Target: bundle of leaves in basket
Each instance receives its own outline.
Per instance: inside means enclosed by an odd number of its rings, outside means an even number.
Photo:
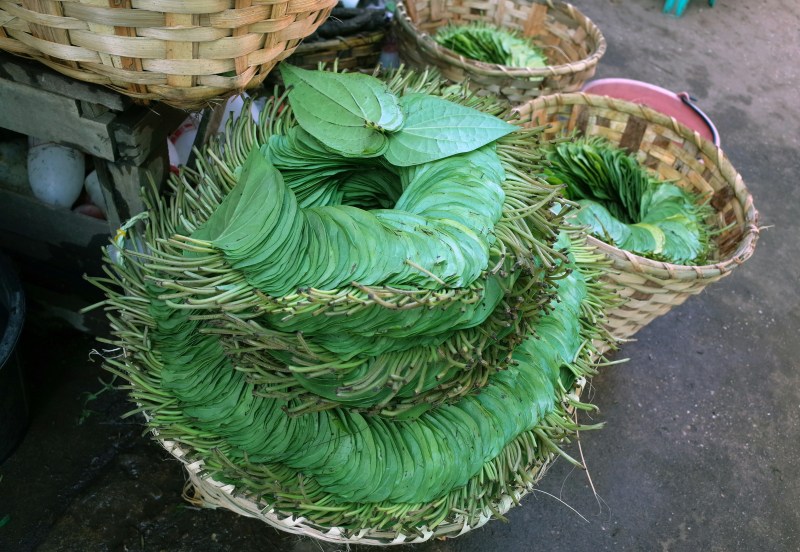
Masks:
[[[623,303],[607,312],[607,325],[618,340],[630,338],[646,325],[728,275],[752,256],[759,237],[758,215],[752,195],[728,157],[718,146],[672,117],[635,102],[599,95],[577,93],[543,96],[514,108],[517,123],[535,128],[545,128],[543,138],[557,142],[549,150],[543,175],[553,184],[564,183],[568,194],[585,208],[576,217],[592,231],[588,242],[611,263],[612,269],[604,275]]]
[[[222,505],[285,529],[330,540],[376,544],[420,541],[436,536],[457,536],[503,513],[531,489],[556,454],[576,463],[558,446],[580,429],[574,412],[593,407],[580,401],[579,391],[596,369],[598,344],[609,342],[600,322],[609,294],[599,282],[604,266],[578,229],[565,223],[572,204],[539,177],[541,129],[525,129],[503,122],[504,108],[492,98],[478,98],[431,75],[398,70],[379,79],[368,75],[305,70],[282,65],[289,91],[270,100],[258,124],[244,117],[229,125],[224,139],[209,146],[195,168],[171,177],[171,194],[146,193],[148,210],[127,225],[106,265],[108,277],[93,280],[104,289],[116,344],[126,352],[107,367],[130,382],[130,396],[160,442],[188,464],[198,495],[208,504]]]
[[[531,40],[527,39],[518,32],[500,26],[478,21],[460,25],[456,24],[447,25],[438,29],[433,37],[437,43],[451,50],[456,54],[475,61],[518,68],[539,68],[546,67],[548,63],[545,53]]]
[[[394,23],[400,59],[404,63],[417,68],[435,67],[452,83],[468,82],[473,91],[503,98],[514,106],[531,99],[556,93],[579,90],[593,74],[606,49],[606,42],[599,28],[572,4],[555,0],[510,0],[503,2],[487,2],[476,0],[398,0]]]
[[[545,179],[552,183],[565,185],[565,196],[578,202],[581,208],[575,215],[576,221],[586,226],[592,235],[612,245],[647,258],[683,265],[704,264],[711,255],[713,244],[710,238],[714,231],[706,221],[713,217],[713,208],[702,197],[648,172],[632,155],[601,137],[580,137],[546,147]]]

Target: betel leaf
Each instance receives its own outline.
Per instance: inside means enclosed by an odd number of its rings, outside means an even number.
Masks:
[[[547,65],[547,59],[542,50],[529,39],[521,35],[518,31],[488,23],[474,21],[467,24],[450,24],[440,28],[433,37],[436,42],[462,56],[479,61],[513,67],[543,67]]]
[[[660,254],[663,250],[666,238],[664,232],[657,226],[645,223],[636,223],[628,226],[631,232],[629,236],[620,246],[622,248],[644,256],[651,254],[656,255]]]
[[[338,73],[326,71],[316,71],[303,69],[282,63],[280,70],[286,84],[295,88],[289,95],[289,101],[294,106],[293,99],[302,101],[306,108],[319,112],[320,116],[339,114],[350,115],[380,131],[391,132],[398,130],[403,125],[403,114],[396,95],[391,92],[386,84],[375,77],[358,73]],[[333,112],[328,111],[329,106],[333,108]]]
[[[664,221],[658,224],[659,228],[663,231],[667,239],[664,247],[663,256],[669,259],[670,262],[677,263],[681,263],[692,262],[703,254],[703,245],[696,231],[688,224],[686,219],[682,217],[673,217],[673,219]]]
[[[291,86],[288,99],[299,125],[333,151],[350,156],[379,156],[387,146],[386,133],[397,131],[403,124],[403,113],[396,97],[382,81],[370,76],[357,73],[338,73],[306,70],[282,63],[279,70],[287,86]]]
[[[577,202],[581,205],[581,209],[575,213],[574,217],[577,224],[587,226],[589,233],[615,246],[626,241],[631,233],[629,227],[610,214],[608,210],[600,204],[591,200],[580,200]]]
[[[389,135],[389,145],[384,155],[387,161],[396,166],[411,166],[429,162],[474,150],[514,131],[516,127],[497,118],[474,109],[456,104],[438,97],[415,93],[403,96],[400,101],[405,117],[405,123],[400,130]]]

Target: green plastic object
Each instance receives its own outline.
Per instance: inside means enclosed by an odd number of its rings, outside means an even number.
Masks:
[[[689,3],[689,0],[666,0],[664,5],[663,12],[665,13],[669,13],[675,10],[675,15],[678,17],[683,16],[682,15]],[[715,0],[708,0],[709,6],[713,7],[715,3]]]

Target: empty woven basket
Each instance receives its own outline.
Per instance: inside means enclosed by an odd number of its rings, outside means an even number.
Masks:
[[[213,99],[259,85],[277,63],[292,53],[301,40],[312,33],[328,16],[337,0],[19,0],[0,2],[0,49],[33,58],[68,76],[84,81],[109,86],[120,92],[140,100],[158,100],[185,109],[201,107]]]
[[[502,97],[515,104],[543,95],[576,91],[594,74],[596,67],[606,48],[605,40],[599,29],[584,15],[570,4],[548,0],[509,0],[498,2],[487,2],[475,0],[406,0],[397,3],[396,25],[400,57],[405,63],[418,68],[429,66],[437,67],[445,78],[459,83],[468,79],[473,89]],[[439,28],[447,24],[465,24],[472,22],[484,22],[518,31],[542,49],[548,59],[548,66],[539,68],[519,68],[490,64],[468,59],[438,44],[432,37]]]
[[[620,339],[629,338],[650,322],[727,275],[752,255],[759,235],[758,216],[753,200],[742,179],[722,150],[673,118],[638,104],[603,96],[576,93],[537,98],[517,108],[521,123],[532,126],[550,125],[544,136],[549,138],[574,132],[587,136],[601,136],[634,154],[639,162],[656,173],[662,180],[675,180],[676,184],[710,200],[715,213],[710,225],[719,231],[713,239],[717,248],[708,264],[700,266],[686,266],[654,261],[614,247],[592,237],[588,241],[609,258],[615,270],[608,278],[624,301],[623,305],[609,312],[607,326],[614,336]]]

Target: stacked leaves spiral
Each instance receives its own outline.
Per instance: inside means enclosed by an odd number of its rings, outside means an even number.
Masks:
[[[281,515],[301,517],[317,527],[340,527],[350,535],[369,530],[411,535],[464,530],[500,513],[503,496],[515,500],[536,481],[538,469],[555,454],[565,455],[556,445],[579,429],[569,411],[588,407],[571,391],[593,373],[606,295],[597,278],[603,267],[577,230],[563,222],[570,208],[559,189],[540,180],[539,129],[523,129],[502,121],[503,107],[490,98],[477,98],[432,76],[400,70],[384,78],[281,66],[288,92],[269,101],[258,123],[242,117],[188,169],[171,179],[172,194],[146,193],[148,211],[127,224],[107,268],[108,277],[93,280],[108,293],[105,303],[123,359],[109,359],[109,369],[130,381],[130,394],[158,436],[188,446],[210,476],[230,484]]]
[[[578,223],[585,225],[591,234],[612,245],[648,258],[684,265],[703,264],[710,255],[712,247],[711,229],[705,222],[713,213],[713,208],[694,194],[672,183],[660,180],[641,166],[633,156],[601,137],[579,137],[547,148],[548,165],[545,170],[546,179],[553,183],[566,185],[565,196],[578,202],[581,208],[575,216]]]

